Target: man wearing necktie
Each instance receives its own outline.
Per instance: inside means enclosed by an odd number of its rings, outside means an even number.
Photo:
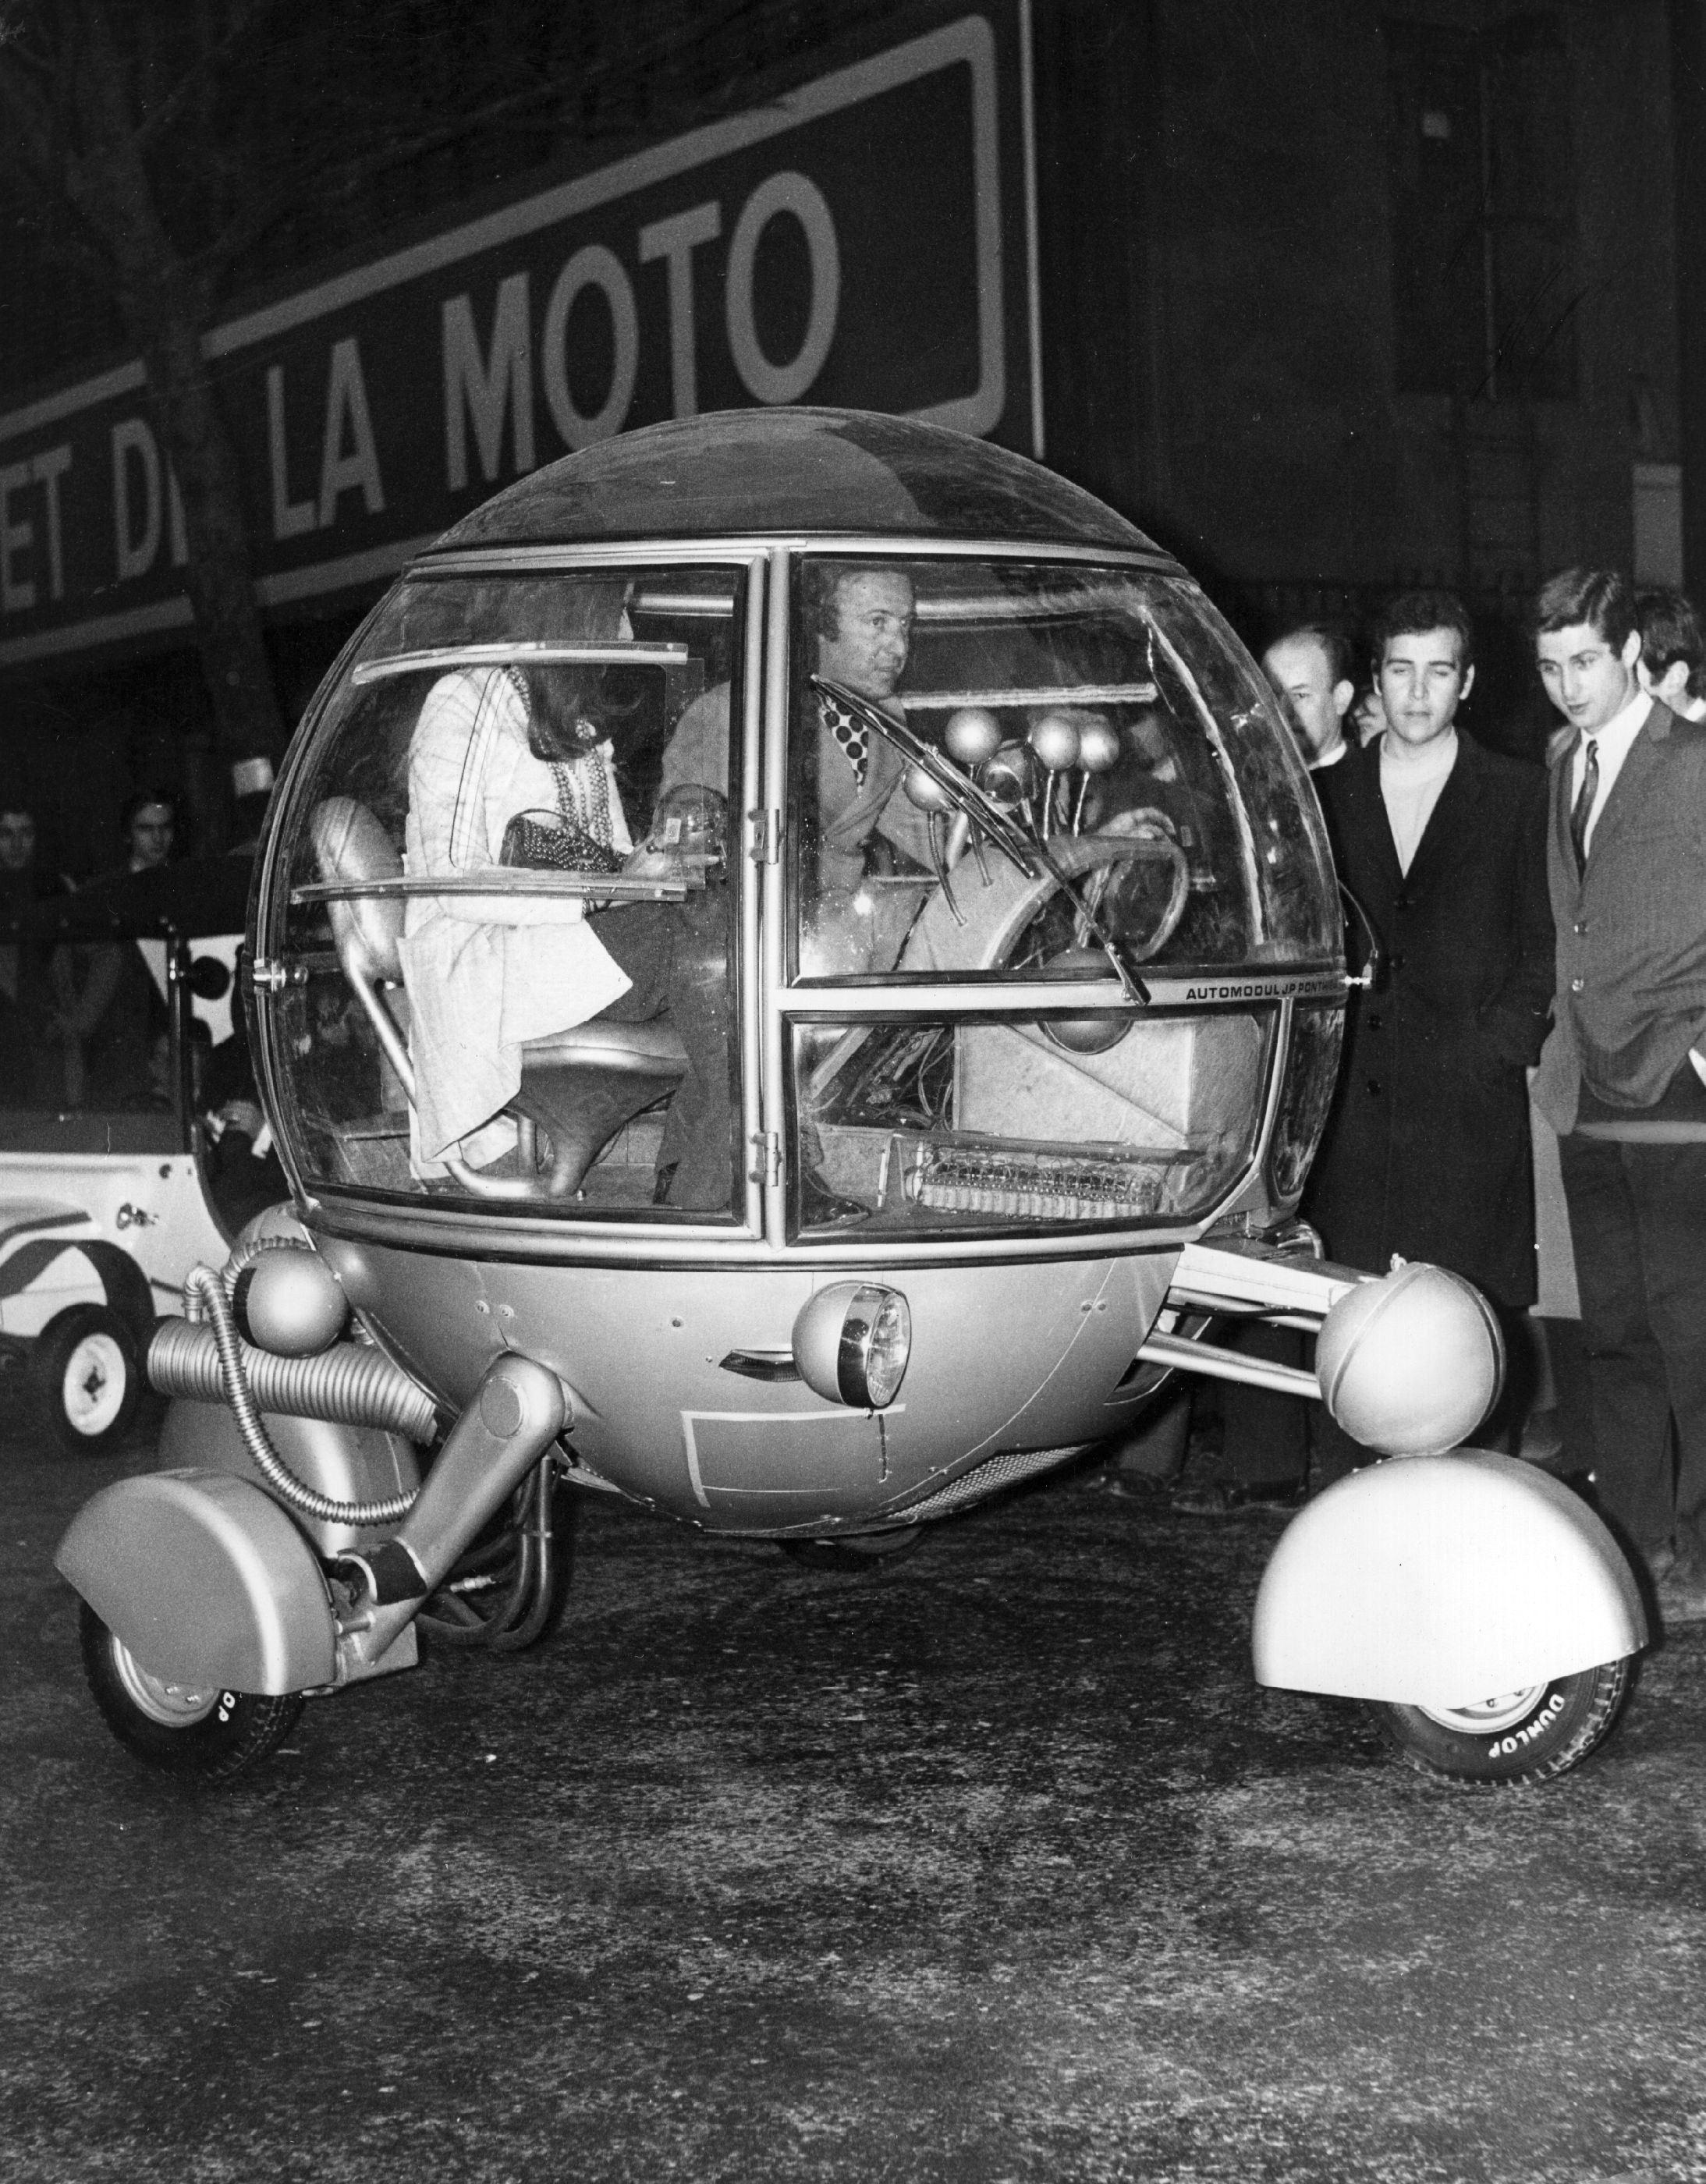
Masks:
[[[1650,1574],[1666,1621],[1706,1620],[1706,725],[1681,718],[1642,689],[1637,670],[1642,644],[1632,588],[1619,572],[1569,569],[1541,591],[1533,619],[1539,671],[1548,695],[1576,733],[1554,759],[1547,862],[1558,952],[1554,1018],[1533,1090],[1537,1106],[1558,1133],[1590,1373],[1599,1498]]]
[[[900,791],[906,762],[895,745],[867,731],[848,708],[808,687],[801,692],[796,798],[790,796],[787,823],[799,833],[801,968],[821,975],[886,969],[893,964],[919,898],[914,890],[868,887],[869,869],[896,850],[922,877],[931,870],[928,821]],[[915,606],[913,583],[904,570],[880,563],[831,561],[806,567],[804,622],[811,647],[811,667],[903,722],[906,715],[896,694],[909,660]],[[730,706],[727,684],[708,690],[683,712],[664,755],[661,794],[684,782],[727,783]]]

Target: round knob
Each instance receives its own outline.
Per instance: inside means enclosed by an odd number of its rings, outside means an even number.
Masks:
[[[1079,728],[1078,764],[1087,772],[1099,772],[1113,767],[1120,755],[1120,741],[1116,731],[1105,721],[1098,717],[1084,722]]]
[[[907,767],[903,777],[904,791],[909,800],[917,808],[927,812],[942,812],[956,809],[953,798],[939,782],[921,765],[914,764]]]
[[[992,755],[1000,746],[1002,739],[999,721],[993,712],[979,706],[957,709],[948,716],[944,733],[945,749],[961,765],[970,768]]]
[[[1002,809],[1012,809],[1037,793],[1042,772],[1029,746],[1021,742],[1006,743],[978,766],[976,777],[980,787]]]
[[[1079,726],[1068,714],[1051,710],[1040,716],[1030,727],[1027,740],[1043,766],[1054,774],[1071,768],[1079,762],[1081,741]]]

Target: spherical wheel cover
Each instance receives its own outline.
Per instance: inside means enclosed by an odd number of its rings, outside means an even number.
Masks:
[[[73,1431],[91,1440],[110,1429],[123,1411],[129,1390],[128,1362],[119,1342],[106,1332],[92,1331],[80,1340],[70,1354],[62,1373],[59,1393],[63,1414]]]

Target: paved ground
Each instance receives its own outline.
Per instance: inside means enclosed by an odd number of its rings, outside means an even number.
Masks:
[[[309,1707],[285,1752],[233,1791],[183,1794],[132,1769],[82,1693],[70,1602],[50,1572],[51,1546],[70,1512],[115,1468],[56,1459],[0,1435],[0,2170],[11,2184],[197,2184],[827,2180],[1468,2180],[1706,2178],[1706,1632],[1683,1635],[1651,1660],[1622,1731],[1595,1763],[1545,1791],[1489,1798],[1438,1789],[1386,1758],[1357,1709],[1257,1691],[1246,1673],[1246,1616],[1272,1524],[1189,1522],[1067,1477],[939,1531],[909,1562],[855,1578],[805,1574],[766,1550],[718,1546],[597,1504],[587,1510],[566,1627],[537,1655],[505,1660],[441,1655],[415,1674]]]

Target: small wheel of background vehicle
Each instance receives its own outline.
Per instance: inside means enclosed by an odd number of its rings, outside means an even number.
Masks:
[[[150,1768],[180,1779],[212,1784],[227,1781],[270,1754],[287,1736],[302,1711],[300,1695],[269,1696],[237,1693],[211,1685],[201,1687],[169,1683],[148,1671],[86,1602],[81,1615],[81,1644],[86,1674],[97,1706],[118,1741]]]
[[[868,1570],[873,1563],[895,1561],[911,1554],[923,1543],[923,1529],[919,1524],[900,1529],[839,1538],[784,1540],[778,1543],[784,1554],[803,1567],[825,1572]]]
[[[1416,1769],[1468,1786],[1510,1787],[1539,1783],[1563,1774],[1588,1756],[1609,1733],[1632,1685],[1633,1662],[1627,1658],[1534,1685],[1454,1710],[1381,1703],[1370,1708],[1384,1735]]]
[[[137,1341],[129,1324],[109,1306],[86,1304],[71,1307],[51,1320],[32,1348],[31,1364],[36,1411],[42,1424],[56,1446],[70,1454],[108,1453],[122,1440],[133,1419],[143,1388]]]

